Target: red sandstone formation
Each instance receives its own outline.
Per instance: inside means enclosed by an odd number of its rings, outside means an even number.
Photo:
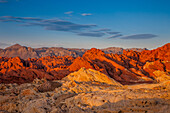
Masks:
[[[123,54],[127,56],[140,61],[140,62],[144,62],[145,63],[147,61],[155,61],[161,59],[159,60],[166,61],[170,61],[170,43],[168,43],[163,46],[153,50],[145,50],[141,52],[129,51],[124,51]]]
[[[72,71],[76,71],[80,69],[81,67],[90,68],[97,70],[106,74],[110,76],[116,80],[124,84],[129,83],[141,82],[145,81],[149,81],[152,79],[147,78],[143,72],[141,71],[144,71],[140,68],[142,68],[138,63],[137,61],[132,60],[129,58],[123,55],[111,54],[106,54],[100,50],[98,49],[92,48],[92,49],[88,51],[80,58],[75,59],[75,61],[69,66],[69,70]],[[142,78],[145,77],[145,79]],[[142,70],[139,70],[140,69]]]
[[[59,79],[63,78],[64,77],[70,73],[74,71],[76,71],[83,67],[88,68],[94,69],[106,74],[111,77],[123,84],[127,84],[147,82],[151,82],[154,80],[155,76],[155,71],[158,70],[165,73],[169,74],[170,68],[170,43],[167,44],[154,50],[147,50],[140,52],[132,51],[123,51],[123,54],[120,55],[116,54],[106,54],[102,51],[98,49],[93,48],[90,50],[86,51],[84,55],[80,57],[75,58],[70,56],[59,57],[61,56],[56,57],[56,56],[51,57],[51,56],[39,58],[30,58],[26,60],[20,59],[22,58],[16,57],[12,58],[0,57],[0,83],[19,83],[30,82],[34,80],[32,79],[39,78],[46,78],[50,80]]]
[[[149,50],[144,51],[140,52],[132,51],[124,51],[122,55],[114,54],[106,54],[100,50],[98,49],[93,48],[85,53],[81,58],[77,58],[69,67],[69,70],[72,71],[76,71],[80,69],[81,67],[90,68],[100,71],[110,76],[123,84],[136,83],[142,82],[146,82],[153,81],[152,78],[155,78],[152,76],[155,76],[153,72],[156,70],[159,70],[165,72],[169,72],[170,69],[169,68],[170,62],[169,64],[170,58],[170,43],[167,44],[154,50],[149,51]],[[155,61],[153,65],[151,65],[147,68],[143,68],[147,66],[146,62],[153,62],[151,61]],[[163,62],[165,63],[161,63],[161,61]]]
[[[0,83],[19,83],[30,82],[34,80],[36,78],[45,78],[49,80],[60,79],[64,77],[70,73],[67,69],[67,67],[71,64],[74,59],[75,58],[67,56],[65,57],[57,57],[53,56],[55,57],[45,57],[37,59],[36,58],[25,60],[18,58],[20,57],[8,58],[0,57]]]

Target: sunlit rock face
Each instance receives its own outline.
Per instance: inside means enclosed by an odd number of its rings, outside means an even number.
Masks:
[[[155,73],[164,73],[168,77],[169,75],[170,65],[169,61],[170,55],[169,47],[170,49],[170,45],[169,43],[165,45],[154,50],[146,50],[141,52],[133,51],[124,51],[123,54],[106,54],[100,49],[93,48],[85,52],[82,57],[77,57],[77,58],[70,56],[50,56],[38,58],[29,58],[25,60],[19,57],[10,58],[6,57],[0,57],[0,83],[21,83],[30,82],[37,78],[45,78],[49,80],[56,80],[61,79],[66,76],[72,72],[77,71],[83,67],[87,69],[93,69],[101,72],[114,79],[122,84],[128,84],[147,83],[151,83],[157,81],[155,77],[161,75]],[[14,49],[22,48],[24,47],[19,45],[15,45],[7,49]]]
[[[57,57],[53,56],[55,57],[43,57],[38,59],[34,58],[32,59],[30,58],[26,60],[20,59],[22,58],[16,57],[12,58],[0,57],[0,74],[1,74],[0,78],[0,82],[3,83],[19,83],[31,82],[36,78],[45,78],[49,80],[60,79],[61,79],[70,73],[68,69],[67,68],[72,62],[75,59],[72,57],[67,56],[63,57]]]
[[[97,82],[104,83],[108,84],[113,85],[121,86],[121,84],[115,81],[115,80],[108,76],[102,73],[101,73],[98,71],[92,69],[88,69],[88,70],[84,68],[81,68],[79,71],[75,72],[74,72],[70,74],[64,78],[62,79],[65,80],[73,81],[82,82]]]
[[[169,74],[169,70],[170,52],[170,45],[169,43],[165,45],[154,50],[148,50],[140,52],[132,51],[124,51],[122,55],[114,54],[106,54],[100,50],[99,49],[91,48],[93,49],[87,51],[82,57],[76,58],[72,64],[68,67],[70,71],[76,71],[80,69],[82,67],[94,69],[106,74],[123,84],[130,84],[146,82],[152,82],[154,81],[153,72],[156,70],[159,70]],[[155,62],[155,65],[146,69],[147,64],[151,63],[149,62]],[[153,70],[154,67],[154,71]]]
[[[153,78],[158,82],[167,81],[165,80],[170,80],[170,76],[169,73],[170,75],[169,71],[170,72],[169,68],[170,62],[168,61],[164,61],[156,60],[158,61],[150,62],[146,62],[146,63],[143,68],[144,68],[145,71],[149,73],[152,78]]]

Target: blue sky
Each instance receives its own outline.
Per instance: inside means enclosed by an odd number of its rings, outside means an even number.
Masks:
[[[121,47],[126,48],[139,47],[151,49],[158,47],[170,42],[170,0],[0,0],[0,48],[6,47],[12,44],[19,43],[19,44],[34,47],[49,47],[53,46],[73,48],[90,48],[94,47],[98,48],[115,47]]]

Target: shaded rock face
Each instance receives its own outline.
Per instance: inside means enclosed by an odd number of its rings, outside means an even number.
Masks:
[[[45,47],[39,48],[34,48],[18,45],[20,44],[16,44],[14,45],[9,47],[5,49],[0,49],[0,56],[3,57],[17,57],[17,56],[23,59],[34,58],[39,58],[49,56],[67,56],[78,57],[83,55],[88,49],[84,49],[70,48],[54,47],[49,48]],[[141,52],[142,51],[147,49],[145,47],[144,49],[138,48],[133,48],[125,49],[117,47],[109,47],[111,48],[106,48],[101,50],[103,51],[107,54],[113,53],[113,54],[117,53],[118,54],[122,54],[123,52],[123,50],[132,50]]]
[[[19,57],[24,59],[31,58],[38,58],[38,56],[37,52],[33,49],[29,47],[22,46],[18,44],[16,44],[7,48],[2,51],[1,49],[0,54],[0,56],[5,57],[15,57],[19,56]]]
[[[67,75],[72,72],[77,71],[83,67],[87,69],[94,69],[103,73],[109,76],[115,80],[123,84],[149,83],[163,81],[158,77],[161,75],[166,75],[162,78],[169,79],[170,62],[169,64],[170,53],[169,49],[170,45],[169,43],[161,47],[150,51],[148,50],[140,52],[132,51],[124,51],[124,53],[120,55],[118,54],[106,54],[102,51],[98,49],[93,48],[85,52],[82,57],[77,57],[77,58],[69,56],[63,56],[65,57],[60,56],[56,57],[57,56],[50,56],[38,58],[31,58],[24,60],[19,57],[10,58],[4,57],[0,57],[0,83],[21,83],[30,82],[37,78],[46,78],[49,80],[56,80],[61,79]],[[11,48],[16,49],[23,47],[19,45],[15,45]],[[6,49],[10,50],[11,47]]]

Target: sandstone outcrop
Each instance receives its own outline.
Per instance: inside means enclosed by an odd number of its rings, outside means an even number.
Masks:
[[[146,63],[143,67],[145,71],[149,73],[149,75],[153,78],[158,82],[167,81],[165,80],[170,80],[170,73],[169,68],[170,62],[168,61],[164,61],[156,60],[158,61],[150,62],[146,62]]]
[[[18,57],[10,58],[1,57],[0,60],[0,83],[21,83],[30,82],[34,80],[35,78],[39,78],[40,79],[45,78],[49,80],[60,79],[61,79],[70,73],[67,68],[72,62],[75,59],[72,57],[67,56],[63,57],[57,57],[53,56],[55,57],[45,57],[38,59],[32,59],[24,60]]]
[[[82,82],[98,82],[107,84],[121,86],[121,84],[115,81],[115,80],[104,74],[92,69],[88,69],[88,70],[84,68],[81,68],[79,71],[75,72],[74,72],[70,74],[64,78],[62,79],[65,80],[73,81]]]
[[[152,82],[156,80],[154,72],[155,71],[159,70],[166,73],[168,79],[169,73],[170,50],[170,45],[169,43],[165,45],[154,50],[149,51],[149,50],[144,51],[140,52],[134,51],[124,51],[123,55],[113,54],[106,54],[100,50],[99,49],[91,48],[93,49],[87,51],[82,57],[76,58],[72,64],[68,67],[70,71],[76,71],[80,69],[82,67],[94,69],[99,71],[113,78],[123,84],[130,84],[146,82]],[[152,64],[153,61],[153,66],[148,64]]]
[[[101,72],[114,79],[122,84],[127,84],[148,83],[157,82],[169,79],[170,67],[170,62],[169,58],[170,53],[169,49],[170,47],[170,43],[153,50],[146,50],[141,52],[133,51],[124,51],[123,54],[106,54],[102,51],[98,49],[93,48],[85,52],[82,57],[77,57],[77,58],[70,56],[50,56],[38,58],[30,58],[25,60],[19,57],[10,58],[4,57],[0,57],[0,83],[21,83],[30,82],[37,78],[46,78],[49,80],[57,80],[61,79],[66,76],[72,72],[77,71],[83,67],[87,69],[93,69]],[[26,48],[20,45],[16,45],[7,49],[10,50],[10,48],[18,50],[18,48]],[[158,77],[163,75],[167,75],[161,78],[165,78],[161,79]],[[80,51],[75,49],[74,52],[78,51],[80,52],[84,50]]]
[[[142,65],[141,67],[139,62],[139,65],[138,62],[123,55],[111,54],[106,54],[100,50],[98,49],[92,48],[92,49],[87,51],[81,58],[76,58],[74,62],[68,67],[70,71],[76,71],[80,69],[82,67],[94,69],[99,71],[109,76],[122,83],[123,84],[140,82],[147,81],[151,81],[151,79],[144,74],[142,69]]]
[[[147,61],[155,61],[159,59],[159,60],[166,61],[170,61],[170,51],[169,53],[170,47],[170,43],[168,43],[163,46],[153,50],[145,50],[141,52],[128,51],[124,51],[123,54],[134,59],[138,59],[140,62],[144,62],[145,63]]]

